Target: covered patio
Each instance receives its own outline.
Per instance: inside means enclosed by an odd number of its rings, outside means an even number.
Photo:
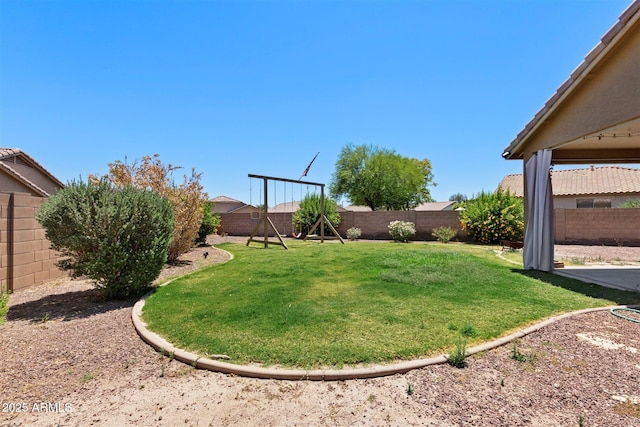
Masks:
[[[524,195],[525,213],[524,268],[545,271],[553,271],[554,238],[552,186],[550,172],[552,165],[580,164],[640,164],[640,0],[635,0],[620,16],[618,20],[587,55],[583,61],[502,153],[503,158],[510,160],[523,160],[525,188]]]

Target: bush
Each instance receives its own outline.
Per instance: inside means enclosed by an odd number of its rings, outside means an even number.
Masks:
[[[409,238],[416,234],[415,224],[411,222],[399,221],[392,221],[388,226],[390,233],[394,241],[403,242],[408,242]]]
[[[498,243],[503,240],[522,240],[524,231],[524,213],[522,200],[506,191],[499,189],[493,193],[482,192],[473,199],[466,202],[460,216],[461,225],[471,238],[481,243],[486,244]]]
[[[627,200],[618,206],[618,208],[640,208],[640,199],[627,199]]]
[[[362,234],[361,229],[354,227],[352,227],[348,229],[346,233],[347,233],[348,240],[349,239],[353,241],[358,239],[361,235]]]
[[[4,291],[0,290],[0,326],[4,323],[6,319],[6,315],[8,311],[9,295],[9,293]]]
[[[174,218],[171,203],[166,199],[153,192],[130,187],[116,188],[103,180],[93,184],[72,182],[47,200],[37,212],[36,218],[45,230],[46,236],[52,244],[52,249],[59,251],[64,258],[58,262],[58,268],[72,271],[72,277],[86,276],[93,280],[96,287],[107,299],[137,297],[144,293],[159,274],[165,262],[174,227]]]
[[[172,240],[168,253],[168,262],[175,262],[181,254],[188,252],[192,248],[201,224],[203,207],[208,197],[200,182],[201,174],[192,169],[190,178],[185,175],[182,185],[176,186],[172,176],[173,172],[182,167],[163,164],[157,154],[153,156],[144,156],[140,164],[136,161],[130,164],[119,161],[109,164],[109,174],[101,178],[90,176],[93,183],[106,179],[117,187],[132,186],[136,188],[155,191],[161,196],[167,198],[173,206],[175,220]]]
[[[221,223],[221,219],[219,215],[213,212],[213,203],[206,202],[203,207],[203,214],[202,221],[195,240],[195,244],[200,245],[206,244],[206,240],[208,235],[216,233]]]
[[[439,241],[443,243],[449,242],[452,238],[456,236],[457,231],[450,227],[444,226],[433,229],[432,235]]]
[[[320,218],[321,214],[321,197],[317,194],[307,194],[300,204],[299,209],[293,214],[293,224],[296,233],[300,232],[305,237],[310,231],[311,229]],[[334,227],[337,228],[341,220],[337,210],[337,204],[333,199],[325,198],[325,215]]]

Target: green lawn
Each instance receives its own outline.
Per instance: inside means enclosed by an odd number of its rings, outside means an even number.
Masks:
[[[340,367],[422,357],[451,351],[460,338],[461,331],[472,331],[469,344],[490,339],[554,314],[590,307],[640,302],[640,294],[612,290],[549,274],[525,272],[498,258],[489,249],[468,245],[457,245],[378,243],[326,243],[293,241],[288,252],[275,245],[267,249],[254,245],[227,244],[220,247],[233,253],[236,258],[224,264],[212,266],[177,280],[157,290],[146,302],[143,317],[150,329],[162,335],[175,345],[204,356],[208,354],[227,354],[233,363],[254,363],[305,368]]]

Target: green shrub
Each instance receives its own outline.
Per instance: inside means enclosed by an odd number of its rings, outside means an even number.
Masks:
[[[4,291],[0,290],[0,325],[2,325],[5,321],[8,310],[9,297],[9,293]]]
[[[627,200],[618,206],[618,208],[640,208],[640,199],[627,199]]]
[[[295,231],[302,233],[302,236],[306,236],[310,231],[311,229],[320,218],[321,214],[321,195],[315,194],[307,194],[300,204],[299,209],[293,214],[293,222]],[[333,199],[325,198],[325,215],[334,227],[337,228],[341,220],[337,210],[337,204]]]
[[[195,242],[198,245],[202,245],[206,244],[206,240],[208,235],[216,233],[221,223],[221,219],[219,215],[213,212],[213,203],[206,202],[203,207],[203,215],[202,220]]]
[[[409,238],[416,234],[415,224],[411,222],[399,221],[392,221],[388,226],[389,231],[394,241],[403,242],[408,242]]]
[[[443,243],[449,242],[452,238],[456,236],[457,231],[450,227],[443,226],[433,229],[432,235],[439,241]]]
[[[73,277],[86,276],[93,280],[96,287],[109,299],[134,297],[143,294],[159,274],[167,258],[167,253],[173,232],[174,216],[171,203],[156,193],[131,187],[116,188],[104,181],[93,184],[72,182],[45,202],[35,216],[45,230],[46,236],[52,244],[52,249],[59,251],[64,258],[57,263],[59,268],[71,271]]]
[[[482,192],[473,199],[466,202],[460,216],[462,227],[475,241],[485,244],[498,243],[502,240],[522,240],[524,231],[524,213],[522,200],[506,191],[499,189],[493,193]]]
[[[362,233],[360,228],[352,227],[347,230],[347,235],[348,239],[352,240],[352,241],[356,240],[360,237]]]

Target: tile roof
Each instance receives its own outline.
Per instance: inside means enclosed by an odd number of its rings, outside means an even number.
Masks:
[[[31,188],[42,196],[49,196],[50,194],[20,173],[14,168],[10,166],[10,163],[1,161],[14,157],[20,157],[24,162],[29,164],[39,170],[57,185],[61,188],[64,188],[64,184],[60,181],[52,174],[35,160],[20,149],[18,148],[0,148],[0,168],[15,178]]]
[[[412,210],[419,211],[437,211],[452,210],[452,207],[455,202],[453,201],[448,201],[444,202],[428,202],[417,206]]]
[[[244,204],[244,202],[235,199],[222,195],[218,196],[217,196],[212,199],[210,199],[211,202],[220,203],[240,203]]]
[[[614,166],[575,169],[552,171],[551,176],[554,196],[592,195],[607,194],[640,193],[640,169]],[[518,197],[524,197],[524,185],[523,174],[513,174],[505,176],[498,188],[507,189]]]

